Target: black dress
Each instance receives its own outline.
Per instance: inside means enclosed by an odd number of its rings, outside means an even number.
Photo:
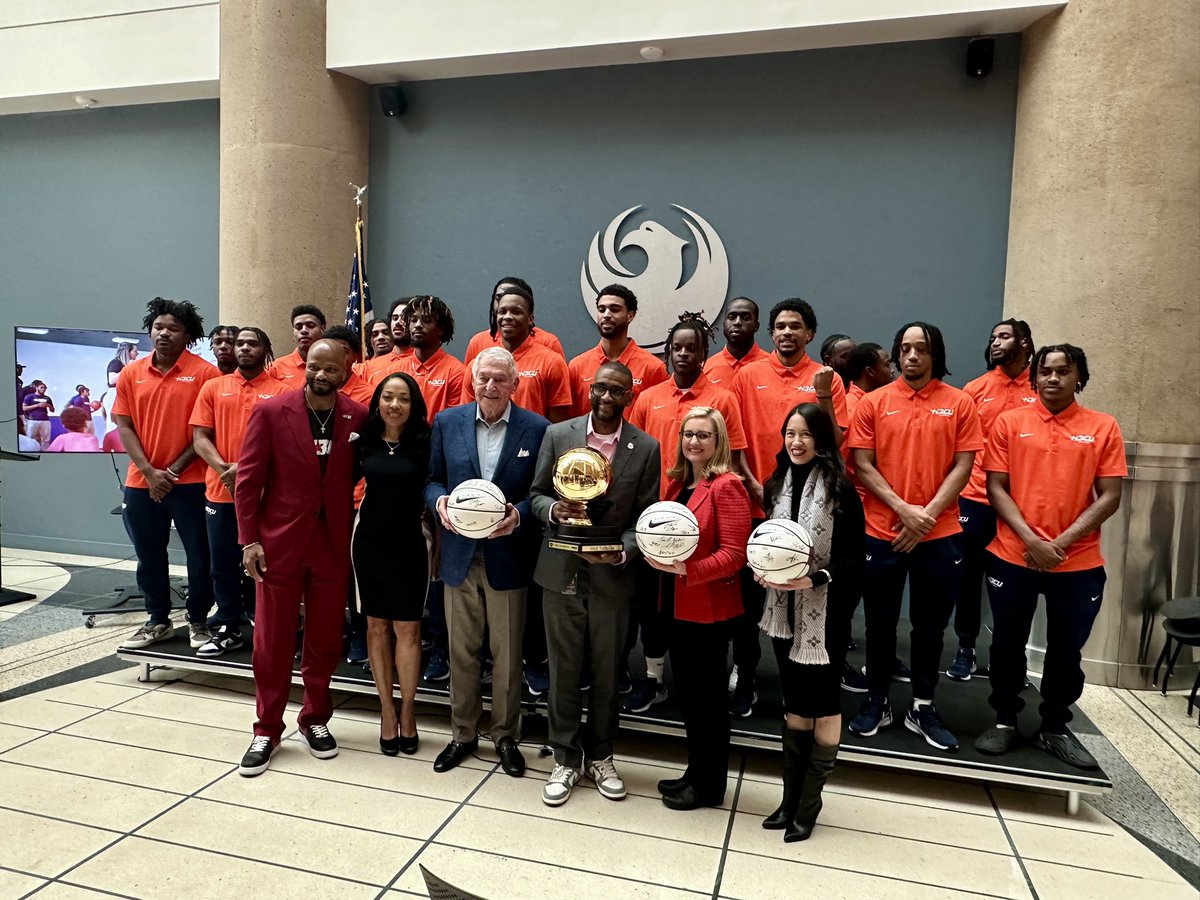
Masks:
[[[829,662],[823,665],[799,664],[787,658],[793,646],[792,639],[774,638],[772,642],[779,667],[786,713],[806,718],[816,718],[837,715],[841,713],[841,678],[851,632],[851,620],[860,595],[865,551],[865,524],[863,508],[857,493],[848,480],[841,483],[837,492],[838,508],[834,515],[830,559],[824,568],[832,578],[827,589],[825,644]],[[803,486],[812,466],[793,466],[793,521],[796,515]],[[794,625],[794,602],[789,604],[789,625]]]
[[[428,472],[428,449],[417,453],[403,446],[391,453],[382,440],[364,438],[358,448],[359,473],[366,479],[366,493],[356,518],[352,544],[352,553],[359,611],[368,616],[397,621],[419,621],[423,613],[428,582],[428,563],[426,545],[420,524],[424,505],[423,491]]]

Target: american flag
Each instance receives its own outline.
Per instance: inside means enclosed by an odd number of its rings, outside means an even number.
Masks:
[[[373,308],[371,303],[369,285],[367,280],[362,235],[364,225],[360,216],[356,222],[356,251],[353,259],[349,285],[345,320],[345,324],[361,336],[361,355],[366,358],[367,329],[374,318]]]

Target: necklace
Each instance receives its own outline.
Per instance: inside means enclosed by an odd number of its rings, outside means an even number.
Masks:
[[[323,421],[316,411],[305,401],[310,413],[320,428],[320,432],[323,436],[325,434],[330,420],[334,412],[333,407],[329,410]]]
[[[390,443],[386,438],[382,438],[383,442],[388,448],[388,455],[393,456],[395,451],[400,445],[401,441],[397,441],[394,445],[391,441]]]

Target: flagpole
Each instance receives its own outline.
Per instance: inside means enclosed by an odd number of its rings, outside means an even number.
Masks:
[[[355,231],[356,237],[356,254],[358,262],[357,279],[360,331],[360,358],[366,360],[368,356],[368,341],[366,331],[366,321],[365,300],[363,287],[366,264],[363,243],[363,220],[362,213],[363,197],[367,190],[367,184],[360,187],[350,182],[351,187],[355,189],[356,219]]]

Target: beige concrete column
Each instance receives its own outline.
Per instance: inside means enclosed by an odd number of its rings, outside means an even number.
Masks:
[[[325,69],[325,0],[222,0],[220,12],[220,232],[219,291],[220,321],[263,326],[281,356],[293,349],[288,312],[295,303],[313,303],[325,311],[331,323],[342,320],[354,242],[354,203],[349,183],[367,184],[368,157],[369,95],[365,83]]]
[[[1163,641],[1159,608],[1169,598],[1198,594],[1197,546],[1200,529],[1200,383],[1195,364],[1200,346],[1200,55],[1200,5],[1194,0],[1071,0],[1063,10],[1032,25],[1022,39],[1004,314],[1028,320],[1039,344],[1068,341],[1086,349],[1092,379],[1081,399],[1084,404],[1116,415],[1128,442],[1133,471],[1126,484],[1121,512],[1104,527],[1104,547],[1110,581],[1101,614],[1084,655],[1089,680],[1144,687]]]

